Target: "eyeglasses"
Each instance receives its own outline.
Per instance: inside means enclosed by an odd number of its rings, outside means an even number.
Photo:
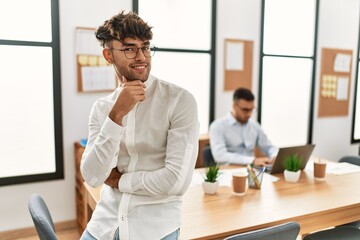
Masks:
[[[156,48],[154,45],[148,45],[150,46],[145,46],[140,48],[133,46],[129,46],[124,49],[113,48],[109,48],[109,49],[114,50],[123,51],[125,55],[128,59],[133,59],[137,57],[139,52],[139,50],[141,50],[144,56],[148,58],[152,57],[155,54]]]
[[[239,106],[239,109],[246,113],[249,113],[254,111],[256,109],[254,108],[250,108],[252,109],[248,108],[240,108]]]
[[[256,112],[256,108],[243,108],[239,106],[236,104],[237,107],[242,111],[246,113],[250,113],[254,111],[255,110]]]

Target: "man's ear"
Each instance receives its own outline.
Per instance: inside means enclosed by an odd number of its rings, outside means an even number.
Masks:
[[[114,63],[113,62],[111,51],[107,48],[104,48],[102,52],[103,55],[106,61],[110,64]]]

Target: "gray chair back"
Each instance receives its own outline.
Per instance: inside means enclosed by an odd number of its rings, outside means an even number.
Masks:
[[[287,223],[278,225],[258,230],[243,233],[228,237],[223,240],[296,240],[297,237],[300,231],[300,225],[296,222],[289,222]]]
[[[33,194],[30,198],[28,202],[28,208],[30,213],[40,240],[57,240],[57,236],[56,236],[54,224],[50,213],[43,199],[40,195],[37,194]]]
[[[356,155],[352,156],[348,155],[349,156],[344,156],[339,159],[339,162],[345,162],[360,166],[360,156],[354,156]]]
[[[307,235],[302,239],[305,240],[359,240],[360,238],[360,229],[354,227],[348,226],[341,226],[343,227],[338,227],[317,232]]]

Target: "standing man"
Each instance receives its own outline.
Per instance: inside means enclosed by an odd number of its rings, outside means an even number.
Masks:
[[[182,196],[189,186],[193,173],[198,151],[198,142],[199,128],[197,106],[195,99],[189,92],[177,86],[158,79],[150,74],[151,66],[151,59],[154,49],[150,42],[152,35],[151,27],[136,14],[132,12],[127,13],[123,11],[103,23],[96,31],[96,37],[103,47],[103,55],[107,62],[113,65],[118,78],[122,80],[122,85],[111,94],[96,101],[90,113],[88,142],[81,163],[81,171],[86,183],[93,187],[104,185],[101,191],[100,199],[89,223],[81,238],[85,240],[89,239],[154,240],[164,239],[168,240],[177,239],[179,234]]]
[[[231,113],[220,119],[214,121],[210,126],[210,141],[211,149],[214,159],[217,163],[236,164],[251,164],[264,166],[272,163],[274,158],[278,154],[278,149],[271,144],[261,127],[259,123],[250,118],[254,108],[254,95],[250,90],[243,88],[239,88],[234,92],[232,109]],[[262,152],[267,157],[255,157],[254,154],[255,147],[259,147]]]

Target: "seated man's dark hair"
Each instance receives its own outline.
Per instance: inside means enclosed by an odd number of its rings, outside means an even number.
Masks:
[[[255,98],[253,94],[249,89],[243,88],[239,88],[234,92],[233,97],[233,101],[237,101],[241,99],[245,99],[247,101],[254,101]]]

